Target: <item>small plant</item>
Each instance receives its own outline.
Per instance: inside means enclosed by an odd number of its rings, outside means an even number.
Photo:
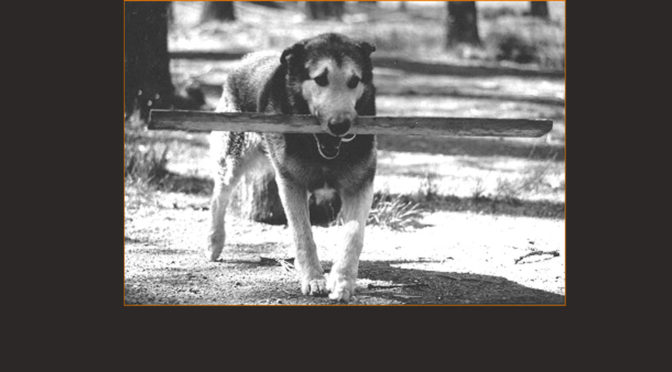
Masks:
[[[472,190],[472,198],[476,200],[479,200],[484,198],[485,188],[483,184],[483,180],[480,178],[478,178],[474,187]]]
[[[497,185],[495,191],[495,199],[500,201],[511,202],[518,200],[522,192],[519,181],[510,181],[503,179],[497,179]]]
[[[495,191],[496,199],[507,202],[512,202],[514,203],[520,199],[522,194],[526,192],[535,192],[550,186],[546,180],[546,176],[550,169],[550,163],[546,163],[532,168],[529,174],[522,178],[511,181],[503,179],[498,179]]]
[[[153,146],[130,144],[125,144],[125,175],[127,179],[133,182],[140,182],[148,184],[157,182],[164,178],[168,175],[168,171],[166,167],[167,163],[167,158],[168,146],[164,147],[163,151],[159,151]]]
[[[396,198],[391,201],[385,201],[386,197],[380,197],[374,200],[374,204],[368,218],[367,224],[381,226],[397,231],[403,231],[410,227],[417,225],[422,216],[422,211],[417,204],[409,201],[405,201],[400,198]]]
[[[429,172],[425,172],[425,176],[421,183],[419,190],[418,189],[416,200],[419,202],[429,202],[437,200],[439,196],[438,191],[438,187],[435,181],[436,175]]]
[[[548,186],[548,183],[545,178],[548,173],[550,168],[548,164],[544,164],[533,168],[531,173],[521,180],[520,185],[520,189],[524,191],[536,191]]]

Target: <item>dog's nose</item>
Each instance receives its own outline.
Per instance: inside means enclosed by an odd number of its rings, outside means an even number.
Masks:
[[[348,118],[344,118],[338,117],[329,119],[328,123],[328,127],[331,133],[338,136],[342,135],[348,132],[351,126],[351,120]]]

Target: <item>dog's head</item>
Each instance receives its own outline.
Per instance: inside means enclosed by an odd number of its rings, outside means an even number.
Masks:
[[[294,93],[304,100],[310,113],[315,117],[324,131],[335,138],[352,138],[349,134],[358,116],[357,107],[365,92],[372,89],[372,66],[370,56],[375,49],[373,45],[363,41],[356,41],[340,34],[325,34],[301,41],[288,48],[282,53],[281,62],[287,68],[289,84]]]

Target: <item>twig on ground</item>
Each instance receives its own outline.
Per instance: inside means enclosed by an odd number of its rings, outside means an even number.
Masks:
[[[293,264],[294,259],[286,259],[288,260],[282,259],[277,259],[277,261],[284,270],[288,272],[292,272],[296,269],[295,268]]]
[[[382,285],[378,285],[370,284],[366,287],[369,289],[377,289],[375,288],[382,289],[397,288],[410,287],[414,287],[427,286],[427,284],[419,283],[415,283],[417,284],[400,284]]]
[[[276,258],[260,257],[259,266],[280,266],[287,271],[290,272],[294,270],[293,261],[294,263],[294,258],[284,259],[280,258]]]
[[[560,255],[559,251],[533,251],[514,260],[515,264],[517,264],[524,259],[531,256],[538,255],[552,255],[553,257],[557,257]],[[525,263],[527,262],[522,262]]]

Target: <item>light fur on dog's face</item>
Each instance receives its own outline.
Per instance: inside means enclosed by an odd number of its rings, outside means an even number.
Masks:
[[[347,118],[354,122],[357,116],[355,108],[364,91],[364,86],[361,82],[362,72],[360,67],[349,58],[345,58],[339,66],[334,59],[326,58],[306,63],[309,79],[304,81],[301,86],[303,97],[306,101],[311,112],[318,120],[323,130],[329,131],[327,126],[329,119],[338,117]],[[323,81],[326,77],[327,85],[321,86],[315,79]],[[352,83],[357,80],[356,86]]]

